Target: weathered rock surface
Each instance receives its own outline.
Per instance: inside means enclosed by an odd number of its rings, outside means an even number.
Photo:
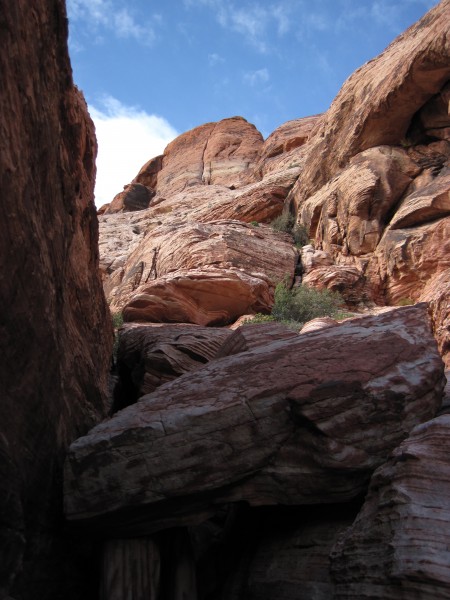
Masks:
[[[447,599],[450,582],[450,554],[448,542],[448,532],[450,520],[450,484],[449,465],[450,415],[443,415],[414,428],[410,436],[393,453],[387,463],[378,469],[373,476],[366,501],[354,524],[343,534],[332,553],[332,570],[336,585],[335,600],[351,598],[368,599]]]
[[[281,170],[290,166],[299,166],[303,161],[305,156],[303,152],[299,150],[308,140],[314,128],[317,127],[322,115],[316,115],[289,121],[283,124],[274,131],[269,136],[264,142],[259,154],[259,159],[255,169],[255,173],[258,178],[264,177],[269,173]]]
[[[334,583],[331,577],[329,554],[339,534],[352,524],[354,516],[350,508],[344,508],[339,505],[316,510],[306,509],[296,512],[278,513],[278,518],[272,518],[272,522],[261,524],[261,531],[256,549],[252,555],[247,558],[248,565],[243,576],[245,582],[245,598],[261,600],[272,600],[278,597],[287,600],[329,600],[334,598]]]
[[[222,502],[246,500],[250,505],[331,503],[350,500],[364,490],[371,472],[382,463],[414,425],[433,416],[439,407],[444,386],[443,365],[432,336],[424,304],[395,310],[377,317],[368,317],[286,340],[276,340],[261,347],[214,361],[163,386],[95,428],[71,446],[66,465],[65,510],[68,518],[106,527],[109,532],[145,533],[183,523],[187,518],[202,520]]]
[[[297,260],[297,254],[288,236],[274,231],[268,227],[255,227],[236,221],[217,221],[210,223],[174,223],[154,229],[151,236],[144,236],[131,255],[127,258],[122,272],[120,284],[110,292],[111,306],[114,310],[124,309],[125,319],[131,321],[140,320],[158,322],[185,322],[205,325],[230,323],[243,314],[251,312],[268,312],[271,306],[273,286],[287,275],[292,278]]]
[[[106,384],[112,341],[112,330],[98,272],[97,223],[93,199],[96,147],[94,131],[82,94],[73,86],[67,48],[67,20],[63,1],[29,3],[22,0],[12,3],[0,0],[0,73],[0,202],[2,214],[0,240],[0,302],[2,309],[0,320],[0,385],[2,404],[0,433],[0,597],[13,596],[22,600],[41,598],[89,599],[89,567],[80,576],[79,567],[86,558],[76,554],[75,544],[64,536],[61,530],[62,512],[60,504],[62,465],[67,445],[100,420],[106,413]]]
[[[255,127],[241,117],[228,118],[216,123],[208,123],[181,135],[168,145],[164,153],[162,161],[162,167],[158,174],[156,191],[159,195],[166,197],[197,184],[220,184],[228,186],[238,186],[243,180],[248,170],[253,166],[263,141],[262,137]]]
[[[143,210],[147,208],[155,194],[154,190],[140,183],[132,183],[124,186],[124,191],[119,193],[102,213],[105,214],[123,211],[130,211]]]
[[[450,10],[449,0],[443,0],[424,17],[388,46],[384,52],[358,69],[345,83],[329,109],[323,116],[309,143],[306,163],[292,195],[298,207],[307,198],[316,192],[346,166],[353,156],[369,148],[384,145],[397,145],[406,138],[413,116],[433,97],[439,93],[450,77],[450,47],[447,33]]]
[[[197,369],[215,357],[218,351],[232,332],[224,328],[203,327],[192,325],[178,325],[160,326],[125,326],[121,331],[117,357],[117,367],[119,376],[120,388],[115,393],[116,408],[123,408],[137,400],[141,396],[152,392],[159,386],[178,377],[183,374]]]

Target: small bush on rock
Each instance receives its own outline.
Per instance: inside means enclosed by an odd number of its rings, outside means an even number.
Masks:
[[[300,247],[309,244],[309,237],[305,226],[300,224],[296,223],[295,218],[291,213],[283,213],[272,221],[270,225],[274,230],[284,232],[290,234],[294,239],[295,244]]]
[[[280,283],[276,286],[275,293],[275,299],[271,314],[277,321],[294,321],[300,324],[303,324],[315,318],[325,316],[333,316],[338,312],[343,302],[342,298],[339,294],[325,290],[319,290],[305,286],[289,289],[285,283]]]

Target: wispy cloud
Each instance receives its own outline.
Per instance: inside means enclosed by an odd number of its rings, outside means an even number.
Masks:
[[[244,82],[253,87],[259,84],[263,84],[268,82],[270,78],[269,72],[267,68],[263,68],[258,70],[247,72],[243,75]]]
[[[216,53],[212,53],[208,55],[208,60],[209,66],[213,67],[219,64],[225,63],[225,59],[223,57]]]
[[[161,21],[161,15],[157,14],[145,18],[141,15],[135,16],[126,5],[125,0],[67,0],[67,5],[69,20],[72,24],[82,23],[88,31],[98,33],[105,29],[120,38],[133,39],[144,45],[151,45],[156,38],[156,27]],[[79,40],[75,39],[73,43],[80,45]]]
[[[89,109],[95,124],[98,143],[97,174],[95,193],[97,206],[111,201],[116,194],[122,190],[124,185],[130,182],[136,175],[143,164],[153,157],[161,154],[168,143],[179,134],[167,120],[160,116],[150,114],[138,107],[128,106],[111,96],[105,96],[95,105],[90,104]]]
[[[183,0],[185,8],[205,7],[214,11],[216,19],[222,27],[242,35],[248,43],[255,47],[260,53],[267,53],[270,49],[267,39],[272,32],[279,36],[285,35],[290,29],[290,18],[291,11],[290,4],[284,1],[268,5],[261,2],[254,2],[250,4],[227,2],[223,0]]]
[[[438,3],[436,0],[372,0],[363,6],[357,6],[350,0],[345,0],[344,7],[334,25],[335,30],[340,31],[355,27],[356,21],[362,21],[366,22],[368,18],[373,22],[380,26],[388,29],[396,34],[404,28],[402,21],[402,16],[409,7],[413,6],[422,7],[424,15],[430,9]]]

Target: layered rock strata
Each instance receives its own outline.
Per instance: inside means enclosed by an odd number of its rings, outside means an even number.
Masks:
[[[39,597],[89,598],[89,568],[80,574],[79,565],[87,558],[77,555],[75,546],[62,534],[61,472],[66,446],[105,416],[107,379],[112,341],[112,328],[98,273],[97,222],[93,199],[96,147],[94,129],[81,93],[73,86],[67,48],[67,20],[63,1],[29,3],[22,0],[12,3],[1,0],[0,5],[0,69],[2,83],[0,87],[0,203],[2,212],[0,242],[0,292],[2,311],[0,319],[0,384],[2,403],[0,432],[0,597],[13,596],[23,600]]]
[[[251,505],[324,503],[348,501],[363,491],[373,470],[382,463],[414,425],[435,415],[440,403],[444,384],[443,365],[432,337],[424,304],[350,322],[316,332],[278,341],[214,361],[159,388],[97,427],[71,446],[66,465],[65,507],[68,519],[88,522],[93,526],[133,535],[137,531],[143,533],[204,519],[223,502],[246,501]]]

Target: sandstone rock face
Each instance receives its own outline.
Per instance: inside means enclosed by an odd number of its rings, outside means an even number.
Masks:
[[[268,227],[254,227],[235,221],[216,221],[211,223],[174,223],[154,229],[151,236],[145,237],[126,260],[120,285],[111,292],[111,307],[116,310],[124,309],[124,319],[131,321],[141,320],[156,322],[184,322],[205,325],[230,323],[243,314],[250,312],[268,312],[273,301],[271,295],[275,284],[288,275],[292,278],[297,260],[297,254],[288,236],[274,231]]]
[[[297,180],[286,201],[297,213],[298,221],[305,225],[314,243],[316,256],[329,256],[334,263],[328,271],[313,258],[314,252],[304,252],[303,267],[308,285],[323,287],[326,278],[331,283],[339,272],[345,299],[352,305],[377,303],[391,305],[409,303],[429,296],[429,280],[438,278],[449,268],[448,225],[450,201],[450,160],[448,99],[450,70],[450,49],[446,33],[450,10],[450,2],[445,0],[396,40],[378,57],[362,67],[346,82],[327,113],[321,117],[302,149],[305,157]],[[435,331],[441,348],[446,348],[446,328],[450,307],[433,301]],[[358,283],[350,289],[350,272],[361,273]]]
[[[127,535],[141,534],[183,523],[186,519],[203,520],[223,502],[245,501],[252,505],[329,503],[353,499],[364,489],[371,472],[382,463],[414,425],[434,415],[439,407],[444,386],[443,365],[432,337],[424,304],[400,309],[375,317],[367,317],[286,340],[275,340],[265,345],[214,361],[159,388],[97,427],[72,445],[66,465],[65,510],[69,520],[81,520]]]
[[[308,140],[314,128],[317,127],[322,115],[316,115],[286,122],[279,127],[273,132],[269,136],[265,141],[260,151],[258,163],[255,168],[255,174],[260,177],[264,177],[267,174],[287,167],[301,164],[304,159],[304,153],[299,150]]]
[[[112,341],[111,324],[98,273],[97,223],[93,199],[96,147],[94,130],[81,94],[73,85],[67,47],[66,15],[63,1],[30,3],[20,0],[12,4],[1,0],[0,5],[1,22],[0,32],[1,54],[0,118],[2,135],[0,141],[0,201],[2,213],[0,241],[1,284],[0,291],[3,312],[0,322],[0,384],[2,403],[0,432],[0,597],[10,595],[23,600],[39,597],[89,598],[88,569],[80,576],[76,566],[80,559],[60,530],[62,518],[60,505],[62,461],[68,444],[100,420],[106,414],[106,391]]]
[[[409,437],[393,453],[391,458],[373,475],[369,492],[364,505],[354,524],[343,534],[332,553],[332,570],[336,585],[335,600],[354,598],[366,599],[430,598],[443,599],[448,597],[450,578],[448,536],[450,482],[448,466],[450,415],[443,415],[415,428]]]
[[[183,374],[197,369],[216,356],[226,339],[233,333],[229,330],[224,328],[206,328],[192,325],[148,326],[132,326],[124,327],[121,333],[117,359],[117,364],[121,387],[116,392],[116,409],[131,404],[141,396],[152,392],[161,385],[178,377]]]
[[[148,208],[151,200],[155,194],[154,190],[140,183],[132,183],[125,186],[124,191],[117,194],[113,200],[102,212],[102,214],[112,213],[122,211],[130,211],[143,210]]]
[[[166,197],[197,184],[223,184],[229,187],[239,185],[248,170],[253,166],[263,141],[262,137],[255,127],[239,116],[214,123],[208,123],[181,135],[167,146],[162,161],[162,167],[157,177],[157,185],[156,189],[159,195]]]
[[[449,0],[443,0],[422,19],[400,36],[380,55],[357,70],[345,83],[329,109],[322,118],[310,141],[305,167],[295,187],[294,198],[298,206],[346,166],[351,158],[363,150],[382,145],[397,145],[406,137],[413,117],[431,98],[440,93],[450,76],[449,43],[447,34],[450,5]]]

